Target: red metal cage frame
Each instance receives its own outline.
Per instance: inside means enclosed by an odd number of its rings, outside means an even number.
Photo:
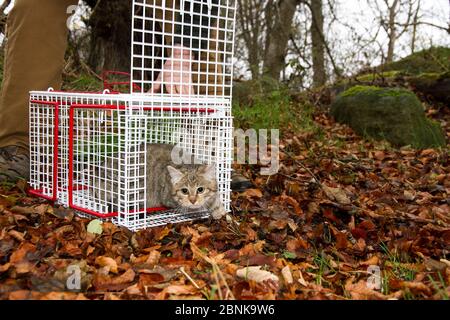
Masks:
[[[114,110],[125,110],[131,107],[124,105],[78,104],[71,104],[69,107],[69,137],[68,164],[69,168],[68,187],[68,206],[73,209],[100,218],[109,218],[116,217],[120,214],[117,212],[101,213],[78,206],[73,203],[73,192],[79,190],[89,187],[84,186],[74,185],[73,177],[74,137],[74,118],[76,109],[91,109]],[[59,142],[59,109],[62,102],[58,102],[35,100],[30,100],[31,103],[42,105],[55,108],[54,115],[54,136],[53,141],[54,145],[53,158],[53,176],[52,197],[45,195],[42,189],[28,189],[29,194],[40,197],[53,202],[57,202],[58,180],[58,168],[59,158],[58,154]],[[217,110],[209,108],[165,107],[138,107],[144,110],[183,112],[206,113],[210,114]],[[146,213],[166,211],[165,207],[147,208]],[[138,213],[131,211],[129,214]]]

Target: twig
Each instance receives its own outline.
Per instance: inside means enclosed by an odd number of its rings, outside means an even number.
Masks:
[[[294,162],[300,166],[308,172],[315,181],[320,187],[321,189],[325,191],[325,189],[319,178],[308,168],[299,161],[295,160],[293,156],[291,153],[287,152],[286,153],[293,159],[294,159]]]
[[[100,80],[103,81],[103,78],[93,71],[87,64],[80,60],[80,63],[83,69],[85,70],[90,74]]]
[[[226,297],[230,296],[230,299],[235,300],[236,300],[222,272],[216,262],[211,259],[201,252],[201,251],[192,241],[191,243],[191,249],[195,255],[199,256],[200,258],[204,260],[212,266],[215,275],[213,276],[217,279],[216,280],[219,285],[219,291],[220,291],[220,283],[219,279],[216,277],[219,277],[222,281],[224,286],[226,287],[227,291]],[[221,297],[221,292],[218,293]]]
[[[202,290],[199,285],[195,282],[195,280],[190,277],[184,269],[184,267],[181,267],[180,270],[180,272],[195,286],[198,290],[202,291]]]
[[[216,282],[217,290],[219,295],[219,299],[224,301],[222,293],[221,286],[215,265],[213,265],[213,276]]]

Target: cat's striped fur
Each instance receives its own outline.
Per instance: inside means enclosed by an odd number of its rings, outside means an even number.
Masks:
[[[188,210],[192,210],[207,209],[214,219],[220,219],[226,214],[218,192],[218,187],[216,177],[215,165],[197,164],[177,164],[172,161],[172,151],[175,146],[167,144],[148,144],[146,155],[146,204],[147,208],[159,207],[163,206],[169,208],[180,208]],[[111,191],[107,197],[106,202],[113,203],[113,195],[117,193],[118,177],[110,174],[108,178],[97,184],[100,191],[96,193],[102,195]],[[117,160],[109,160],[101,167],[113,168],[117,168]],[[143,181],[135,181],[143,188]],[[139,193],[139,197],[143,198],[143,193]],[[195,163],[193,158],[191,156],[191,163]],[[111,186],[111,181],[115,184]]]

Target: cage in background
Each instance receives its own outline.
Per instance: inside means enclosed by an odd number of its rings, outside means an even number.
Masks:
[[[230,182],[233,147],[231,105],[232,69],[235,10],[235,0],[133,0],[132,48],[129,93],[80,93],[47,91],[30,93],[30,179],[31,193],[74,209],[81,214],[93,217],[109,219],[132,230],[208,217],[208,211],[187,212],[146,207],[147,177],[147,144],[152,143],[175,144],[205,163],[215,163],[220,196],[226,210],[230,209]]]

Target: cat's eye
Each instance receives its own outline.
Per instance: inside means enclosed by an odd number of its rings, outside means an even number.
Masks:
[[[186,195],[190,192],[189,191],[187,188],[183,188],[182,190],[181,188],[181,192],[185,195]]]
[[[200,194],[204,192],[206,190],[202,187],[200,187],[197,189],[197,193]]]

